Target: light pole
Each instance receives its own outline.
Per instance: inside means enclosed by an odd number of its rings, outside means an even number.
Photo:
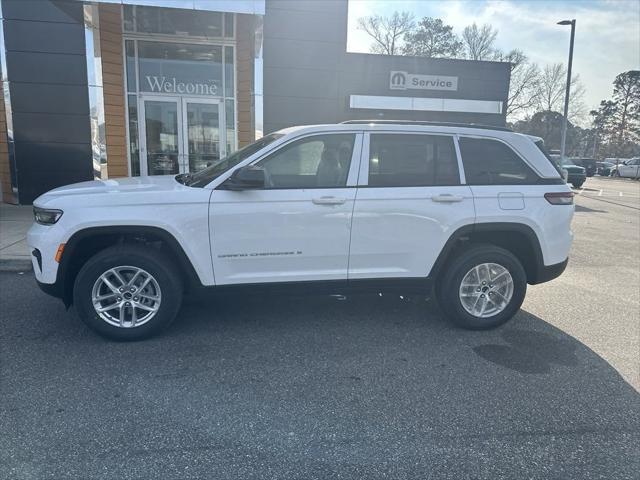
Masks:
[[[565,98],[564,101],[564,112],[562,128],[561,143],[561,159],[565,157],[568,114],[570,91],[572,68],[573,53],[574,39],[576,20],[572,19],[573,20],[565,20],[558,22],[558,25],[571,25],[570,47],[569,52],[569,57],[567,74]]]

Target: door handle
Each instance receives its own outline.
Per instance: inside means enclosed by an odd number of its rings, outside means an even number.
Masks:
[[[438,194],[440,195],[435,195],[431,197],[433,202],[449,203],[460,202],[464,200],[464,197],[460,195],[444,194]]]
[[[340,205],[345,203],[347,199],[343,198],[340,198],[332,196],[324,196],[322,197],[314,198],[313,197],[312,202],[317,205]]]

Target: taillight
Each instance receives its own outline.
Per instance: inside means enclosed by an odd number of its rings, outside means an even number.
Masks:
[[[545,199],[551,204],[556,205],[569,205],[573,204],[574,194],[573,192],[549,192],[544,195]]]

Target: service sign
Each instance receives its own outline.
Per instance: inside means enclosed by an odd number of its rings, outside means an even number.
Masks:
[[[457,91],[458,85],[458,77],[434,75],[409,74],[408,72],[400,71],[391,71],[389,88],[393,90],[405,90],[409,89],[428,90],[438,90]]]

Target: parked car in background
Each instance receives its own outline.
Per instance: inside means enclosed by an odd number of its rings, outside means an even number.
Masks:
[[[640,157],[636,157],[631,159],[630,159],[623,164],[619,165],[617,169],[617,176],[627,178],[640,178]]]
[[[597,174],[603,176],[608,176],[610,175],[612,170],[615,166],[615,164],[608,161],[603,161],[599,162],[596,162]]]
[[[566,182],[571,184],[575,188],[580,188],[584,183],[586,179],[586,172],[584,168],[574,164],[568,157],[561,158],[559,154],[551,154],[550,157],[555,161],[557,165],[562,171],[562,175]]]
[[[631,160],[632,159],[627,159],[615,158],[613,159],[607,159],[613,161],[614,165],[611,169],[610,176],[617,177],[619,176],[618,169],[620,166],[624,166],[625,164]]]
[[[575,165],[583,167],[585,171],[587,177],[591,177],[595,175],[597,171],[596,160],[592,158],[571,158],[571,160]]]

